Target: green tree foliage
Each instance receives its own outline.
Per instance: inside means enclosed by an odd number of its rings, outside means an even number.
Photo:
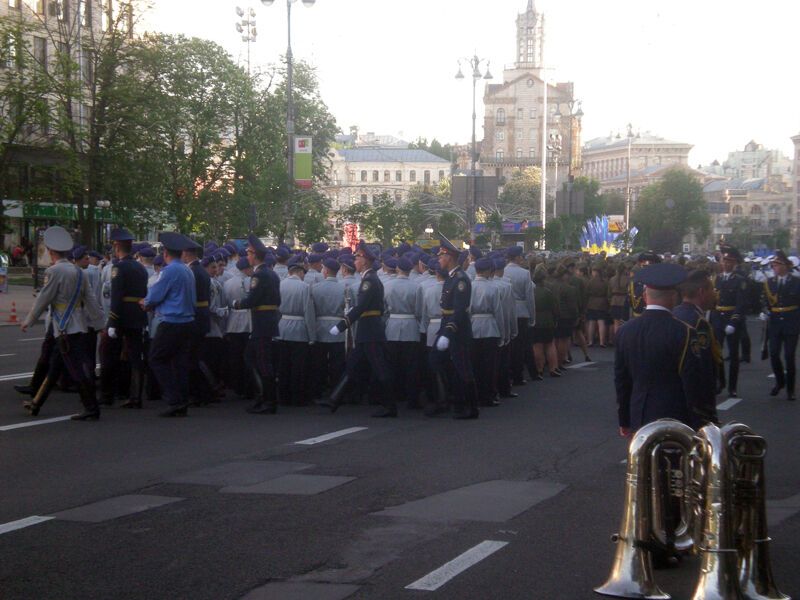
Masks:
[[[654,251],[679,252],[683,238],[691,232],[695,233],[699,241],[703,241],[710,233],[710,221],[702,193],[702,185],[693,174],[679,168],[667,170],[662,180],[647,187],[641,193],[638,206],[632,218],[632,223],[640,229],[641,242],[650,246]]]
[[[457,154],[456,147],[449,144],[442,145],[435,137],[428,145],[427,138],[417,138],[417,141],[409,144],[409,148],[425,150],[439,157],[454,163]]]
[[[540,201],[541,187],[541,168],[532,166],[521,170],[517,168],[513,173],[511,179],[506,183],[495,207],[487,207],[493,212],[499,213],[504,220],[511,220],[534,219],[539,218],[541,211]]]

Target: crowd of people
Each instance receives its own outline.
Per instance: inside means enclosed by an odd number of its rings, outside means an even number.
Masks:
[[[636,278],[650,265],[663,262],[661,257],[649,251],[635,257],[576,254],[558,256],[528,255],[518,246],[485,252],[475,246],[463,252],[442,236],[433,252],[406,243],[390,249],[362,242],[355,248],[334,249],[321,241],[305,250],[266,247],[258,237],[202,245],[178,233],[162,233],[156,246],[137,242],[124,227],[113,231],[105,256],[76,245],[65,230],[52,226],[44,237],[52,262],[35,305],[21,326],[25,330],[46,313],[46,335],[31,383],[16,388],[30,397],[24,407],[36,416],[54,387],[77,388],[85,409],[76,419],[97,420],[102,405],[141,409],[144,400],[164,400],[163,416],[185,416],[187,408],[239,398],[253,400],[249,413],[274,414],[279,405],[321,405],[336,411],[342,404],[367,402],[378,405],[375,417],[396,417],[400,405],[434,416],[450,413],[457,419],[477,419],[480,407],[497,406],[502,399],[518,396],[514,388],[550,377],[560,378],[579,349],[587,362],[591,346],[610,347],[646,309],[645,287],[655,291],[659,282]],[[773,396],[786,388],[789,399],[794,399],[794,351],[800,326],[800,281],[787,275],[794,263],[781,252],[744,273],[750,263],[729,247],[715,257],[666,256],[663,264],[689,277],[681,298],[697,307],[682,317],[692,333],[683,352],[682,368],[692,366],[685,353],[707,356],[704,373],[711,373],[712,398],[725,387],[735,397],[739,361],[751,358],[746,315],[755,311],[769,322],[768,349],[777,378]],[[729,357],[727,374],[719,350],[726,341]],[[705,415],[714,412],[705,396]],[[785,370],[778,352],[784,348]],[[99,353],[100,374],[94,374]]]

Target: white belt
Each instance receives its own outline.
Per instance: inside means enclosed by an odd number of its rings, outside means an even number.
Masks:
[[[320,316],[316,318],[319,321],[333,321],[338,322],[342,320],[342,317],[332,316]]]
[[[495,315],[490,313],[480,313],[471,315],[474,318],[494,318]]]
[[[441,318],[434,318],[436,319],[431,319],[428,321],[432,324],[436,324],[441,323]]]
[[[416,315],[412,314],[390,314],[389,318],[400,319],[416,319]]]
[[[297,321],[304,321],[305,317],[301,316],[289,315],[282,315],[282,319],[286,320]]]

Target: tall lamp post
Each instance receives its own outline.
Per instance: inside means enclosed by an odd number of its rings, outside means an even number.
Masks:
[[[476,162],[477,158],[476,137],[476,91],[477,81],[481,79],[489,80],[494,79],[489,70],[489,60],[480,58],[476,54],[471,57],[464,57],[458,60],[458,71],[455,78],[461,80],[465,78],[462,68],[462,61],[471,67],[473,84],[472,89],[472,131],[471,154],[471,164],[470,177],[472,185],[472,198],[466,200],[466,222],[468,230],[468,240],[472,239],[474,227],[474,218],[476,207],[476,191],[477,186],[476,175]],[[485,74],[481,73],[480,68],[483,63],[487,64]]]
[[[625,212],[625,221],[626,235],[630,228],[631,195],[631,165],[632,143],[634,138],[639,138],[638,134],[634,135],[632,124],[627,124],[627,164],[626,187]]]
[[[574,180],[573,171],[574,140],[575,124],[576,119],[579,123],[584,115],[581,106],[581,101],[572,99],[565,103],[569,111],[565,115],[561,110],[561,105],[557,103],[554,115],[556,122],[560,122],[562,119],[567,118],[569,127],[568,148],[568,178],[567,182],[568,198],[568,214],[572,214],[573,209],[572,202],[572,189]],[[560,156],[561,150],[561,136],[558,134],[558,153]],[[555,186],[558,186],[557,177],[557,156],[556,161],[556,169]],[[551,135],[551,141],[553,136]]]
[[[256,42],[257,38],[256,22],[255,18],[256,14],[254,8],[248,8],[246,11],[237,5],[236,13],[240,20],[235,23],[236,30],[242,37],[242,41],[247,44],[247,60],[248,78],[250,75],[251,70],[250,49],[251,43]]]
[[[291,45],[291,5],[298,0],[286,0],[287,10],[287,110],[286,124],[287,146],[287,197],[285,206],[286,234],[293,239],[294,235],[294,208],[293,204],[294,186],[294,117],[293,94],[293,59]],[[302,0],[303,5],[310,8],[315,4],[316,0]],[[273,4],[275,0],[261,0],[262,4],[267,7]],[[279,240],[282,244],[284,239]]]

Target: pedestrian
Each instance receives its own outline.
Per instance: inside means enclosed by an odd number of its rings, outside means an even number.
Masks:
[[[472,335],[471,361],[473,365],[477,391],[478,402],[480,406],[493,407],[499,405],[495,383],[499,349],[501,345],[505,326],[501,298],[499,289],[492,281],[494,266],[492,259],[483,257],[474,261],[475,277],[472,282],[470,303]]]
[[[507,265],[504,276],[511,284],[515,305],[517,324],[517,335],[511,342],[510,368],[513,385],[519,386],[525,384],[523,373],[525,366],[533,363],[532,350],[532,345],[530,341],[530,330],[534,325],[535,314],[534,287],[529,271],[522,266],[524,262],[522,246],[512,246],[506,252]],[[532,367],[529,371],[536,371]]]
[[[226,349],[225,353],[228,361],[229,384],[240,398],[248,397],[252,389],[251,379],[245,364],[245,351],[252,328],[251,314],[249,310],[241,309],[237,310],[231,309],[227,317],[225,336]],[[250,278],[252,274],[252,268],[247,258],[238,258],[235,271],[231,271],[230,276],[223,285],[223,292],[231,307],[234,302],[243,300],[247,295],[250,285]]]
[[[796,363],[795,357],[800,331],[800,279],[791,275],[794,268],[792,263],[783,251],[777,249],[771,263],[774,275],[764,282],[763,307],[761,318],[767,322],[768,349],[775,378],[775,384],[770,392],[771,397],[777,396],[785,386],[787,391],[787,400],[795,401]],[[785,365],[781,360],[781,350],[782,348]]]
[[[614,273],[609,280],[609,302],[610,314],[612,321],[612,326],[610,334],[610,340],[614,340],[617,332],[624,322],[628,320],[628,306],[626,299],[630,283],[629,268],[625,262],[619,262],[614,268]]]
[[[586,313],[586,333],[587,347],[594,346],[595,334],[597,335],[600,348],[606,348],[607,334],[606,321],[609,316],[609,288],[608,283],[603,276],[603,266],[597,262],[591,269],[591,277],[585,284],[587,298]]]
[[[544,264],[539,264],[534,271],[536,319],[532,334],[533,349],[537,372],[536,380],[542,380],[545,364],[547,365],[550,377],[560,377],[558,355],[555,342],[555,333],[557,324],[560,317],[558,300],[555,293],[547,283],[547,270]]]

